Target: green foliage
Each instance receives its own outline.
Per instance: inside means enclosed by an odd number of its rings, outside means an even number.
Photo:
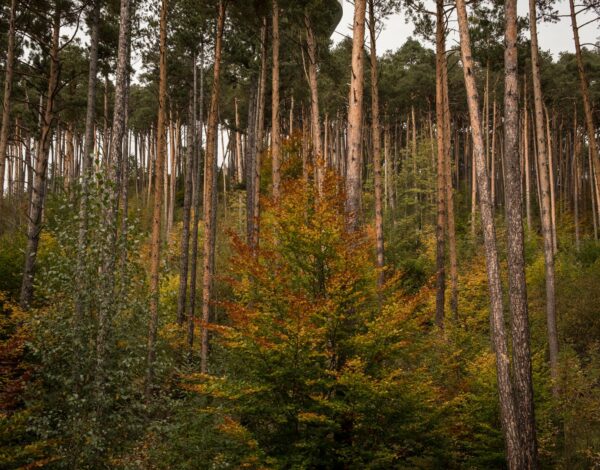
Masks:
[[[112,188],[100,176],[90,182],[86,248],[82,254],[78,249],[79,227],[78,198],[56,200],[57,210],[48,215],[48,231],[43,240],[43,250],[48,251],[47,261],[39,276],[38,291],[46,303],[33,313],[29,323],[31,333],[28,356],[36,366],[35,378],[25,394],[28,408],[35,411],[30,420],[29,426],[41,441],[52,442],[47,455],[49,468],[104,468],[123,451],[127,443],[143,430],[143,418],[146,411],[141,396],[145,365],[146,321],[145,309],[146,299],[145,276],[135,255],[140,250],[140,237],[133,224],[129,223],[127,240],[120,237],[115,253],[109,241],[109,231],[115,229],[106,225],[104,216],[108,195]],[[104,283],[107,255],[114,256],[125,262],[117,262],[114,290]],[[109,334],[102,340],[99,335],[99,317],[106,314]],[[109,311],[102,311],[106,297],[111,296]],[[101,340],[105,350],[101,361],[99,349]],[[75,311],[79,301],[82,306],[81,317]],[[79,268],[78,260],[82,260],[83,272]]]
[[[22,235],[17,235],[13,233],[5,233],[0,235],[0,292],[5,292],[13,299],[17,299],[21,284],[21,273],[24,262],[24,255],[25,237]]]

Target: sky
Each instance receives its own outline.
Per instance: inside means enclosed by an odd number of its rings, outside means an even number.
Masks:
[[[538,28],[538,37],[541,50],[550,50],[556,59],[561,51],[575,52],[570,17],[560,18],[559,23],[539,23]],[[384,29],[377,39],[378,56],[388,50],[394,50],[400,47],[413,32],[412,24],[406,24],[403,14],[395,14],[386,19]],[[343,17],[332,38],[336,44],[343,39],[343,35],[351,36],[351,28],[353,16],[353,5],[347,0],[343,0],[344,8]],[[582,43],[595,43],[600,34],[598,30],[599,22],[592,22],[580,30],[580,39]],[[568,0],[559,1],[556,7],[560,15],[569,15],[569,10]],[[528,2],[521,0],[518,4],[519,15],[526,16],[528,12]],[[577,23],[582,24],[592,19],[593,15],[579,14]],[[457,35],[451,35],[448,42],[449,47],[456,45]],[[429,9],[435,10],[433,3]],[[431,43],[426,46],[433,48]],[[456,22],[452,26],[457,28]]]

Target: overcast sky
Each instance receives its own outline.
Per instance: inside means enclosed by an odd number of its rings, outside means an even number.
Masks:
[[[551,51],[555,57],[562,51],[574,52],[574,46],[570,18],[563,18],[557,23],[543,23],[538,26],[539,41],[541,49]],[[385,28],[377,39],[378,54],[399,48],[409,36],[413,35],[413,24],[407,24],[402,13],[388,17],[385,23]],[[353,5],[347,0],[343,0],[344,6],[344,15],[332,38],[337,43],[346,35],[351,35],[351,28],[353,16]],[[580,30],[581,43],[595,43],[600,34],[597,28],[600,22],[593,22]],[[569,15],[569,3],[565,0],[558,3],[557,8],[561,15]],[[519,15],[526,16],[528,12],[528,2],[521,0],[518,5]],[[592,19],[594,15],[587,15],[579,14],[577,22],[581,24]],[[453,46],[452,42],[457,40],[456,35],[447,42],[449,47]],[[429,9],[435,10],[433,3]],[[434,44],[426,44],[432,48]],[[455,22],[452,26],[458,28]]]

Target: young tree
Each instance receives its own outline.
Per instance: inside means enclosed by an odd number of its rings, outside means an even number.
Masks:
[[[346,183],[346,190],[347,196],[346,207],[348,219],[348,227],[351,232],[358,229],[361,206],[362,137],[363,97],[364,92],[363,85],[363,71],[364,67],[363,58],[366,6],[366,0],[356,0],[354,12],[351,73],[348,118],[348,153]]]

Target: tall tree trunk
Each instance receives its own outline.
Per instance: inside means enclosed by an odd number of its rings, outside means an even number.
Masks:
[[[456,233],[454,211],[454,199],[452,177],[451,144],[451,130],[450,121],[451,117],[450,113],[448,87],[448,71],[446,55],[444,54],[443,74],[442,79],[444,107],[444,153],[447,215],[448,242],[449,248],[451,296],[450,305],[454,320],[458,320],[458,275],[457,260]],[[455,146],[457,150],[459,145],[458,138],[458,132],[456,136]],[[457,154],[457,170],[458,168],[458,151]]]
[[[52,141],[52,129],[55,118],[54,106],[56,95],[59,85],[58,81],[59,71],[59,47],[61,11],[57,5],[52,17],[52,37],[50,49],[50,66],[46,99],[46,106],[44,112],[41,116],[41,130],[40,137],[37,147],[37,156],[35,165],[33,186],[27,233],[27,239],[24,268],[20,296],[20,306],[25,309],[29,309],[33,295],[33,286],[38,248],[42,227],[42,215],[45,201],[47,172],[50,148]]]
[[[238,100],[236,97],[234,101],[235,107],[235,123],[236,129],[235,133],[236,145],[236,181],[239,186],[243,183],[243,165],[242,142],[240,128],[240,123],[238,105]],[[274,187],[274,193],[275,191],[275,185]],[[275,182],[275,178],[273,181]],[[272,164],[275,165],[275,163]]]
[[[92,156],[94,141],[94,124],[96,112],[96,97],[99,37],[100,1],[97,0],[93,2],[90,14],[90,40],[89,63],[86,117],[84,135],[84,147],[81,162],[81,198],[79,210],[79,224],[77,270],[78,279],[83,279],[85,267],[85,252],[87,245],[88,207],[88,182],[93,162]],[[85,293],[83,289],[78,289],[76,295],[75,321],[77,325],[82,318],[86,305]]]
[[[374,0],[369,0],[369,27],[371,51],[370,52],[371,74],[372,127],[373,161],[374,171],[375,209],[376,246],[377,268],[379,269],[377,281],[380,288],[384,285],[384,244],[383,221],[383,202],[382,179],[381,150],[381,135],[379,109],[378,60],[376,50],[376,21],[374,7]]]
[[[519,149],[518,61],[517,42],[518,38],[517,25],[517,0],[507,0],[505,4],[506,27],[505,36],[505,82],[504,105],[504,146],[505,204],[508,238],[508,254],[509,301],[511,316],[511,321],[513,356],[513,369],[516,411],[520,430],[519,460],[523,469],[534,469],[538,468],[534,410],[530,340],[524,253],[524,236],[522,210],[522,192]]]
[[[193,76],[194,88],[193,106],[195,110],[198,100],[199,118],[197,121],[197,114],[194,110],[194,117],[193,122],[194,128],[194,154],[195,158],[194,175],[196,181],[194,185],[193,202],[193,220],[191,238],[192,239],[190,273],[190,295],[188,321],[188,342],[190,359],[192,355],[194,338],[197,278],[198,230],[199,232],[200,210],[200,195],[204,189],[201,186],[203,166],[200,161],[202,142],[204,99],[204,47],[201,43],[200,58],[200,85],[198,94],[198,87],[197,66],[194,62],[194,78]]]
[[[217,30],[216,35],[213,83],[207,131],[206,158],[206,176],[205,180],[207,187],[205,192],[206,198],[204,202],[204,221],[203,272],[202,319],[201,344],[201,373],[208,373],[208,328],[210,317],[210,306],[212,295],[212,288],[215,248],[215,236],[216,208],[214,204],[217,189],[215,184],[217,159],[216,153],[218,116],[218,105],[220,89],[220,77],[223,33],[225,17],[225,5],[224,0],[220,0],[218,9]]]
[[[264,122],[266,98],[267,57],[267,20],[264,16],[261,31],[261,60],[256,123],[256,145],[254,157],[254,173],[252,176],[252,209],[253,229],[251,243],[252,250],[257,250],[259,242],[260,220],[260,179],[262,155],[264,148]]]
[[[158,325],[160,249],[161,241],[161,210],[163,202],[164,166],[167,151],[166,144],[166,104],[167,82],[167,22],[168,0],[162,0],[160,14],[159,72],[159,84],[157,134],[153,215],[152,220],[150,282],[150,313],[147,358],[146,397],[151,395],[154,378],[154,367],[156,347],[156,340]]]
[[[311,113],[310,117],[312,141],[312,155],[316,173],[316,182],[319,194],[322,192],[323,173],[322,148],[319,112],[318,79],[317,64],[317,46],[311,19],[308,12],[305,12],[305,22],[307,42],[308,64],[308,79],[310,91],[311,107]]]
[[[594,161],[593,169],[596,183],[596,191],[599,191],[598,186],[600,183],[600,158],[592,108],[589,92],[589,87],[583,61],[579,33],[579,28],[577,23],[574,0],[569,0],[571,21],[573,30],[577,65],[584,110],[585,121],[588,137],[588,141],[592,157]],[[597,208],[597,216],[600,217],[600,204]]]
[[[4,182],[6,155],[10,123],[10,117],[12,86],[14,70],[15,53],[16,17],[16,0],[11,0],[9,23],[8,36],[7,52],[5,65],[6,69],[4,85],[2,120],[0,131],[0,202],[2,201],[4,189]]]
[[[504,322],[502,290],[496,236],[495,224],[490,196],[490,190],[485,159],[481,120],[479,112],[479,98],[474,75],[475,67],[472,55],[465,0],[457,0],[457,13],[459,26],[461,54],[473,142],[473,153],[479,191],[480,209],[486,259],[489,294],[490,294],[491,332],[496,361],[501,417],[507,451],[508,466],[512,470],[522,469],[518,449],[520,444],[516,411],[510,373],[510,363]]]
[[[189,258],[189,240],[192,191],[194,146],[195,142],[195,116],[196,112],[195,105],[195,97],[191,97],[190,104],[187,137],[187,147],[184,180],[183,223],[181,240],[180,273],[177,310],[177,322],[181,327],[185,319],[185,311],[187,296],[187,289]],[[193,61],[195,67],[196,65],[196,58],[194,54]]]
[[[529,123],[528,100],[527,80],[525,74],[523,89],[524,110],[523,111],[523,142],[524,160],[525,182],[526,217],[527,223],[527,230],[531,231],[532,224],[531,205],[531,185],[530,181],[531,167],[529,157]]]
[[[445,238],[446,216],[446,198],[447,194],[445,176],[445,148],[444,135],[446,130],[443,79],[445,60],[445,24],[444,4],[443,0],[436,0],[436,99],[435,104],[436,108],[437,146],[437,208],[436,241],[436,309],[435,319],[436,325],[440,328],[444,328],[445,296]]]
[[[346,209],[348,230],[353,231],[358,229],[361,205],[362,139],[363,94],[364,96],[363,81],[364,67],[363,62],[366,4],[366,0],[355,0],[353,27],[352,62],[349,99],[348,122],[348,153],[346,177]]]
[[[549,164],[544,125],[544,115],[540,73],[538,40],[537,31],[537,16],[535,0],[529,0],[530,31],[531,41],[532,81],[533,82],[538,172],[540,187],[541,198],[540,202],[541,212],[542,231],[544,242],[544,249],[546,284],[546,309],[550,366],[553,383],[552,387],[553,393],[556,397],[559,391],[558,384],[558,356],[559,350],[556,320],[555,285],[555,278],[554,255],[551,213],[550,185],[549,178]]]
[[[280,182],[281,146],[280,123],[279,110],[280,106],[279,87],[279,53],[280,45],[279,22],[279,11],[278,0],[273,0],[272,3],[272,114],[272,128],[271,135],[272,143],[271,147],[272,155],[272,184],[273,198],[278,201],[280,194]]]

